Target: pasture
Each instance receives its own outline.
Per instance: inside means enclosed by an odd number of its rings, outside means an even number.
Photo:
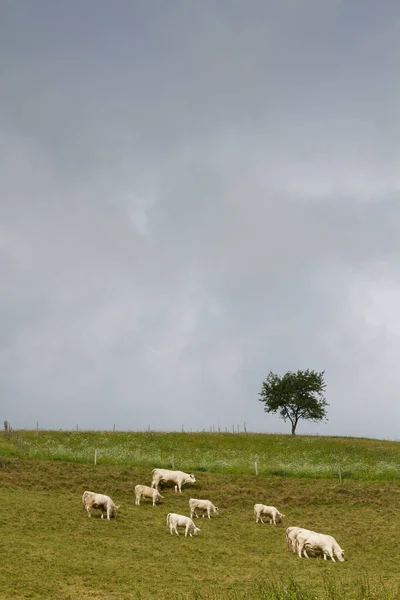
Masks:
[[[2,435],[0,442],[0,500],[2,508],[0,578],[0,598],[115,599],[163,598],[299,600],[397,600],[400,596],[400,585],[398,540],[400,535],[399,443],[345,438],[311,438],[246,434],[152,434],[76,432],[24,432],[24,440],[32,445],[30,459],[26,447],[22,453]],[[286,550],[285,528],[292,525],[299,525],[334,535],[345,551],[346,561],[338,564],[317,558],[302,559]],[[148,499],[135,506],[134,487],[137,483],[150,484],[153,466],[169,468],[172,454],[177,468],[196,473],[195,486],[184,486],[182,494],[176,494],[172,488],[163,489],[163,502],[154,509]],[[210,498],[220,509],[220,515],[210,519],[195,519],[201,531],[198,537],[171,536],[165,521],[168,511],[189,515],[189,497]],[[81,496],[85,489],[109,494],[120,507],[116,520],[102,520],[96,510],[90,520],[83,510]],[[256,524],[252,508],[256,502],[275,505],[286,515],[283,525]],[[336,470],[338,456],[342,460],[345,477],[339,482]],[[94,448],[99,449],[99,462],[95,467],[92,458]],[[255,475],[253,466],[255,455],[260,463],[259,476]],[[223,468],[222,461],[231,456],[235,464]],[[77,456],[78,447],[88,451]],[[113,462],[113,439],[116,448]]]

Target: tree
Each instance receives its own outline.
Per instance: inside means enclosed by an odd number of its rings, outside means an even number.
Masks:
[[[324,380],[324,371],[320,373],[308,370],[304,371],[297,370],[298,373],[288,372],[282,377],[270,372],[266,380],[263,382],[259,400],[265,404],[264,411],[270,413],[275,413],[279,411],[280,417],[285,421],[290,420],[292,428],[291,433],[295,435],[298,422],[301,419],[317,422],[326,421],[327,417],[326,407],[329,406],[324,397],[324,391],[326,387]]]

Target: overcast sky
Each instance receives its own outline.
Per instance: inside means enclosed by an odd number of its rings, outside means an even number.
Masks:
[[[1,418],[9,420],[14,428],[40,426],[44,428],[128,429],[197,430],[246,424],[248,431],[290,432],[290,424],[264,412],[258,393],[270,370],[279,374],[300,369],[325,370],[328,424],[299,423],[298,432],[400,439],[400,6],[396,0],[300,0],[68,0],[0,0],[0,396]]]

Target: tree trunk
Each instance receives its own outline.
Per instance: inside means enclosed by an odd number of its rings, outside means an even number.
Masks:
[[[291,434],[294,435],[296,434],[296,429],[297,423],[292,423],[292,427]]]

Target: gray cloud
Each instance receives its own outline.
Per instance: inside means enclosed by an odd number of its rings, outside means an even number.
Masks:
[[[150,3],[93,3],[7,2],[1,3],[0,64],[4,73],[0,95],[0,203],[0,266],[2,283],[0,366],[4,416],[16,427],[32,427],[38,419],[43,427],[119,428],[197,429],[246,423],[251,431],[289,431],[278,418],[265,415],[257,394],[269,370],[281,373],[303,367],[326,371],[330,422],[326,425],[301,424],[298,431],[395,438],[400,408],[395,396],[399,383],[395,362],[398,353],[399,239],[398,111],[399,13],[395,3],[302,2],[251,2]]]

